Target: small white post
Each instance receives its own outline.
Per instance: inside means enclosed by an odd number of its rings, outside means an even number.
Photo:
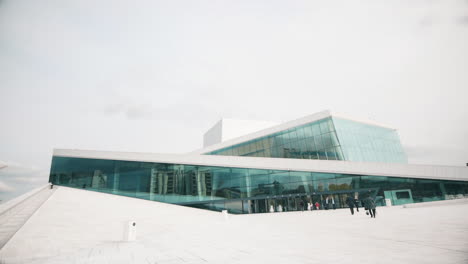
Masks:
[[[126,241],[135,241],[136,239],[136,222],[134,221],[129,221],[124,223],[124,233],[123,240]]]
[[[392,206],[392,204],[391,199],[387,199],[389,198],[385,199],[386,206],[388,207]]]
[[[222,214],[224,215],[225,220],[228,220],[229,218],[228,210],[222,210]]]

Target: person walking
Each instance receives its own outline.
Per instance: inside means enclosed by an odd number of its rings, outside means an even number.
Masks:
[[[354,201],[354,205],[356,208],[357,212],[359,212],[359,202],[357,198],[355,196]]]
[[[354,200],[351,196],[347,196],[346,201],[346,203],[349,207],[352,215],[354,215]]]
[[[301,199],[299,203],[300,208],[303,213],[304,210],[304,203],[302,199]]]
[[[368,211],[369,209],[369,213],[372,219],[376,217],[376,207],[375,200],[370,196],[365,199],[365,206]]]
[[[320,204],[317,200],[315,204],[315,209],[318,210],[320,209]]]

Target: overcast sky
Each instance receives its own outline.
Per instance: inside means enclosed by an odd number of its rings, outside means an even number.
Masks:
[[[347,0],[329,1],[275,1],[271,0],[199,1],[33,0],[0,0],[0,160],[12,166],[0,170],[0,193],[13,192],[18,184],[17,178],[21,175],[22,186],[30,178],[31,184],[37,184],[39,176],[46,183],[53,148],[67,148],[174,153],[188,152],[201,147],[203,133],[221,117],[285,121],[328,109],[384,123],[398,129],[411,163],[451,165],[464,165],[468,158],[468,0],[416,1]]]

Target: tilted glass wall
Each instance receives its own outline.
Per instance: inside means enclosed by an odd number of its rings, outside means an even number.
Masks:
[[[346,160],[353,161],[379,162],[398,163],[407,163],[407,157],[400,142],[398,134],[396,130],[389,128],[382,127],[340,118],[333,117],[333,121],[340,144]]]
[[[212,155],[243,156],[306,159],[335,160],[340,160],[374,162],[403,163],[407,163],[407,157],[402,147],[396,130],[355,121],[333,117],[329,117],[300,126],[245,142],[210,152],[205,154]]]
[[[232,213],[250,213],[267,212],[272,209],[284,211],[299,210],[300,201],[321,204],[321,208],[329,208],[332,203],[335,208],[346,207],[345,200],[347,196],[353,196],[359,199],[368,195],[374,196],[379,204],[383,204],[385,198],[391,200],[393,204],[420,202],[468,196],[468,182],[435,180],[327,173],[291,171],[203,166],[127,161],[59,157],[53,157],[50,176],[50,180],[53,184],[144,199],[214,210],[228,210]]]
[[[207,154],[212,155],[242,156],[259,157],[289,158],[302,159],[340,160],[344,159],[331,117],[300,126],[242,143],[207,153]]]

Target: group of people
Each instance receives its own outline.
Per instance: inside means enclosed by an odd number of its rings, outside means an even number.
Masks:
[[[332,198],[326,198],[326,200],[322,202],[322,204],[317,201],[315,203],[311,203],[307,202],[307,206],[305,206],[305,204],[303,200],[300,200],[299,205],[299,209],[302,211],[306,210],[305,209],[309,211],[315,210],[326,209],[324,210],[332,209],[336,209],[336,205],[334,199]]]
[[[367,211],[366,214],[370,214],[371,218],[375,218],[376,216],[376,204],[374,199],[369,195],[369,196],[365,198],[360,201],[362,206]],[[356,209],[358,213],[359,211],[359,201],[355,198],[348,196],[346,199],[346,203],[349,207],[352,215],[354,215],[354,206]]]
[[[359,203],[366,210],[366,214],[371,216],[372,218],[376,218],[376,203],[370,194],[363,199],[359,200],[350,195],[347,196],[345,202],[350,209],[352,215],[354,215],[354,208],[358,213],[360,208]],[[336,209],[337,207],[334,198],[330,194],[325,200],[311,201],[310,202],[300,199],[297,204],[297,210],[295,207],[294,210],[304,211]],[[288,208],[284,207],[279,203],[275,209],[274,204],[269,204],[269,212],[278,212],[289,211]]]

